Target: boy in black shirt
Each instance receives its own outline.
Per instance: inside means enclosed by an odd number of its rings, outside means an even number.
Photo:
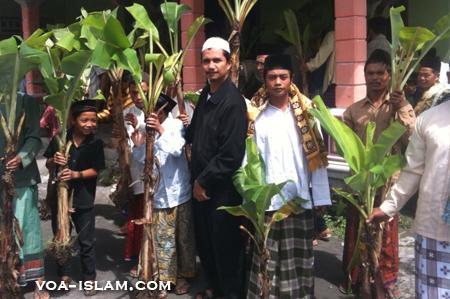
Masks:
[[[57,179],[63,181],[68,181],[70,189],[69,192],[73,192],[73,212],[71,215],[78,237],[83,278],[84,281],[94,281],[96,277],[95,262],[95,222],[94,203],[97,178],[99,171],[105,167],[103,146],[103,142],[94,135],[97,124],[97,109],[94,100],[85,100],[74,102],[72,106],[72,116],[71,127],[68,131],[67,137],[72,143],[69,153],[68,159],[62,154],[57,151],[57,144],[54,138],[45,152],[44,156],[48,158],[47,164],[65,165],[67,163],[68,167],[57,174]],[[71,268],[68,262],[65,265],[59,266],[58,273],[62,280],[66,282],[70,281],[69,273]],[[53,232],[56,233],[57,225],[57,200],[52,205],[52,224]],[[95,290],[85,290],[85,295],[90,296],[95,294]]]

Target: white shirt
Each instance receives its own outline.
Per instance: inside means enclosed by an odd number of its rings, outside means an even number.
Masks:
[[[281,183],[291,179],[282,189],[282,193],[286,200],[291,200],[296,197],[309,201],[301,206],[306,209],[310,209],[315,206],[331,205],[329,186],[327,172],[326,168],[320,168],[311,173],[308,169],[308,163],[303,151],[302,143],[300,138],[292,111],[290,107],[283,111],[267,103],[266,108],[260,113],[255,121],[255,139],[258,150],[265,162],[266,181],[269,183]],[[278,195],[272,198],[271,204],[268,211],[273,211],[279,209],[284,203],[283,199]],[[312,195],[311,197],[310,186],[312,189]]]
[[[447,63],[441,62],[441,67],[440,71],[439,82],[447,88],[450,88],[450,82],[448,81],[447,72],[449,72],[450,71],[450,67],[449,63]]]
[[[184,130],[183,124],[180,120],[169,117],[162,123],[164,130],[162,135],[157,134],[154,146],[154,153],[160,164],[160,176],[159,185],[154,195],[153,207],[159,209],[168,208],[172,208],[187,202],[191,197],[191,193],[190,174],[186,158],[184,152],[185,141],[182,135]],[[132,155],[139,162],[142,167],[145,165],[145,144],[134,148]]]
[[[136,195],[144,193],[144,186],[141,177],[143,173],[143,165],[137,161],[133,154],[130,157],[130,172],[132,183],[133,194]],[[141,132],[145,133],[145,116],[143,111],[133,104],[122,111],[125,118],[128,113],[134,114],[137,118],[138,122],[137,123],[137,127]],[[135,130],[133,126],[129,123],[125,121],[125,126],[128,136],[128,143],[133,152],[133,143],[131,139],[131,135]]]
[[[442,216],[450,194],[450,100],[437,106],[431,108],[422,113],[417,119],[414,131],[405,154],[408,163],[403,169],[397,182],[392,188],[386,199],[380,207],[383,212],[393,217],[419,189],[419,195],[413,229],[422,236],[437,240],[450,242],[450,226],[443,221]]]

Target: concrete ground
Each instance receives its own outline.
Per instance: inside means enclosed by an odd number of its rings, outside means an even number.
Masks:
[[[111,188],[99,186],[97,190],[96,205],[96,236],[97,240],[96,247],[98,286],[105,287],[110,282],[126,282],[130,284],[134,282],[128,274],[129,269],[133,266],[132,262],[123,261],[124,238],[115,234],[119,227],[125,220],[109,199]],[[344,279],[341,269],[341,258],[343,246],[342,241],[334,237],[328,242],[319,241],[319,245],[315,249],[315,295],[319,299],[353,298],[350,296],[344,296],[338,291],[337,287]],[[412,274],[413,266],[413,245],[411,237],[406,235],[401,240],[400,256],[401,254],[400,286],[406,298],[413,298],[414,283]],[[134,298],[134,292],[106,290],[90,298],[99,299],[117,299]],[[168,298],[173,299],[182,299],[193,298],[195,293],[203,289],[205,280],[200,272],[198,277],[192,281],[192,287],[189,294],[177,296],[171,293]],[[43,181],[39,186],[40,198],[45,197],[48,174],[44,164],[44,157],[38,156],[38,162]],[[46,281],[57,281],[55,261],[51,256],[46,256]],[[73,289],[69,292],[51,292],[52,298],[84,298],[83,292],[77,289]],[[72,277],[76,283],[81,279],[79,257],[73,257],[71,261],[73,268]],[[52,237],[50,221],[43,221],[42,226],[44,243],[46,244]],[[25,298],[29,299],[33,298],[33,285],[24,288]]]

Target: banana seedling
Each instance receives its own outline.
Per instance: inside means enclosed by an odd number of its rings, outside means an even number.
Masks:
[[[259,153],[252,137],[248,137],[246,141],[246,164],[236,171],[233,177],[233,183],[236,189],[244,200],[243,204],[236,206],[227,206],[219,207],[218,210],[223,210],[235,216],[247,218],[253,227],[251,228],[241,225],[241,229],[246,232],[253,242],[255,247],[256,253],[259,257],[259,266],[258,283],[260,287],[260,298],[268,298],[270,287],[270,279],[267,268],[270,257],[270,253],[267,247],[267,241],[272,225],[276,222],[281,221],[293,214],[297,214],[302,212],[301,204],[304,200],[297,198],[286,203],[270,217],[266,217],[266,211],[269,207],[271,203],[271,199],[276,195],[283,197],[281,191],[288,181],[279,184],[267,183],[265,172],[265,164],[263,159]]]
[[[317,96],[312,100],[316,108],[310,109],[310,113],[319,120],[321,125],[336,142],[338,152],[346,161],[352,171],[351,175],[344,180],[351,190],[351,193],[334,187],[333,190],[350,204],[355,207],[360,216],[354,255],[351,260],[348,270],[349,274],[354,267],[363,265],[361,277],[363,276],[362,287],[369,290],[373,282],[377,280],[379,276],[378,259],[381,246],[380,228],[372,224],[366,223],[368,216],[372,214],[377,190],[386,184],[392,175],[404,166],[404,158],[400,155],[391,155],[391,150],[394,145],[406,131],[405,127],[397,121],[391,123],[388,128],[383,131],[377,140],[373,140],[376,127],[374,122],[369,123],[366,130],[366,139],[364,143],[353,130],[344,123],[332,115],[324,104],[321,98]]]
[[[23,241],[19,223],[14,216],[13,201],[16,195],[15,188],[15,179],[12,171],[6,169],[6,164],[18,154],[18,148],[21,141],[21,135],[28,118],[35,119],[36,115],[31,115],[31,109],[26,109],[33,104],[24,105],[26,101],[34,101],[36,100],[19,92],[19,83],[29,71],[40,68],[46,72],[50,71],[48,61],[41,63],[41,59],[47,56],[44,50],[44,43],[50,34],[39,29],[24,41],[15,36],[0,41],[0,71],[1,75],[0,86],[0,144],[5,145],[0,151],[0,172],[1,176],[0,185],[0,298],[20,298],[20,289],[17,283],[19,273],[16,268],[19,258],[19,251]]]
[[[391,33],[392,37],[391,53],[392,65],[392,72],[391,91],[403,90],[406,83],[411,75],[428,52],[438,41],[449,38],[450,34],[450,15],[442,16],[436,23],[432,30],[422,27],[408,27],[404,25],[401,14],[406,9],[402,6],[390,8]]]

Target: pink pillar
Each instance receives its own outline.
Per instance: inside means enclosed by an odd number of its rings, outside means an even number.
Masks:
[[[205,85],[205,77],[201,62],[201,48],[205,38],[204,28],[201,28],[197,34],[189,49],[184,49],[187,51],[184,63],[183,72],[183,82],[185,91],[195,91],[201,88]],[[192,10],[184,15],[181,20],[182,45],[185,45],[187,41],[187,34],[190,24],[199,16],[204,14],[204,0],[180,0],[180,2],[189,6]]]
[[[22,26],[23,36],[26,40],[35,30],[39,28],[40,12],[39,8],[41,1],[37,0],[38,1],[15,0],[20,4],[21,8],[22,18]],[[26,76],[26,88],[28,95],[41,96],[43,92],[42,87],[36,84],[37,81],[41,81],[41,77],[38,71],[31,71]]]
[[[335,14],[336,18],[335,22],[336,44],[336,106],[344,108],[365,97],[366,93],[364,74],[364,65],[367,53],[366,44],[366,1],[360,0],[335,0]]]

